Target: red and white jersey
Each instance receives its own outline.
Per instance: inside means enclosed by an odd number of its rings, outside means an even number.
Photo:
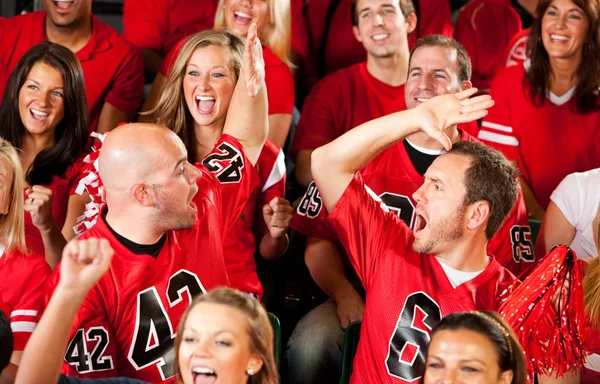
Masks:
[[[173,343],[180,318],[194,296],[219,286],[228,286],[228,281],[223,257],[222,240],[237,220],[258,180],[255,169],[245,156],[239,142],[229,135],[223,135],[210,155],[196,165],[202,173],[197,182],[199,189],[193,200],[197,207],[196,221],[191,229],[166,232],[166,241],[157,257],[135,254],[117,240],[100,214],[97,224],[82,234],[81,239],[94,237],[108,239],[115,252],[109,270],[88,294],[77,315],[71,333],[62,372],[67,375],[92,378],[124,376],[150,382],[173,382],[174,356]],[[49,280],[49,291],[54,289],[59,279],[59,266]]]
[[[261,283],[258,278],[254,256],[256,250],[255,231],[255,224],[264,221],[262,215],[262,206],[269,203],[274,197],[285,197],[286,168],[283,151],[267,139],[255,167],[258,173],[260,184],[253,191],[240,217],[224,239],[223,250],[226,269],[231,287],[247,293],[251,293],[261,299],[264,291]]]
[[[524,179],[543,208],[548,206],[551,193],[567,175],[576,172],[581,172],[600,167],[600,110],[593,113],[582,114],[575,112],[574,89],[559,97],[549,92],[549,96],[539,108],[532,103],[528,90],[524,87],[525,67],[513,66],[505,69],[499,73],[492,86],[491,95],[495,102],[494,107],[489,110],[489,114],[484,118],[478,138],[485,143],[499,149],[511,160],[518,161],[519,167]]]
[[[13,334],[15,351],[23,351],[38,321],[42,302],[43,288],[51,270],[44,257],[36,254],[27,255],[17,251],[5,253],[4,245],[0,245],[0,310],[4,311],[10,323]]]
[[[402,142],[388,148],[371,161],[361,172],[365,182],[377,195],[409,228],[413,230],[415,201],[411,195],[423,184],[424,179],[415,169]],[[534,260],[533,253],[533,247],[525,204],[521,192],[518,200],[498,232],[488,243],[487,251],[495,256],[498,262],[513,273],[519,276],[532,265]],[[337,236],[327,219],[327,214],[322,203],[319,193],[314,182],[312,182],[297,208],[291,224],[292,228],[308,236],[320,238],[332,241],[337,241]],[[469,141],[479,141],[466,133],[461,132],[461,139]]]
[[[497,263],[493,257],[485,270],[474,278],[454,288],[439,262],[434,256],[417,254],[411,247],[415,236],[395,212],[391,212],[365,184],[359,171],[349,185],[329,217],[331,223],[346,251],[353,266],[366,289],[366,304],[358,349],[354,361],[351,383],[415,383],[423,373],[425,366],[424,352],[429,342],[431,329],[445,316],[451,313],[475,310],[495,310],[497,306],[497,296],[516,279],[513,275]]]
[[[527,52],[527,45],[529,34],[530,28],[519,31],[521,32],[514,35],[508,44],[504,53],[502,62],[498,70],[505,67],[514,66],[522,66],[524,62],[528,59]]]

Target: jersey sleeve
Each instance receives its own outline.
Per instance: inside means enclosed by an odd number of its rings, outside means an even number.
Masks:
[[[264,204],[268,204],[274,197],[285,197],[286,187],[286,174],[285,157],[283,151],[270,141],[267,141],[261,153],[261,158],[266,158],[265,161],[258,160],[258,171],[261,189],[259,204],[260,203],[259,209]]]
[[[167,3],[163,0],[128,0],[124,2],[123,17],[124,37],[136,46],[141,49],[147,48],[162,52],[168,27]]]
[[[582,203],[586,202],[582,195],[583,190],[579,179],[576,174],[570,174],[564,178],[551,195],[551,199],[559,209],[567,220],[574,228],[578,228],[578,223],[582,215],[585,208]]]
[[[182,47],[186,40],[186,38],[182,39],[170,50],[161,64],[159,71],[165,78],[169,78],[168,77],[177,58]]]
[[[392,248],[396,251],[408,248],[411,244],[412,232],[379,198],[364,182],[362,177],[358,171],[329,216],[329,220],[345,250],[364,287],[368,291],[376,272],[376,266],[387,250]]]
[[[105,102],[107,102],[116,108],[128,114],[133,115],[140,106],[144,95],[144,62],[140,51],[135,47],[127,43],[119,68],[111,82],[111,86],[105,98]]]
[[[276,61],[271,65],[265,66],[265,82],[267,91],[268,103],[268,115],[279,114],[292,114],[293,112],[295,98],[294,79],[289,68],[275,56],[271,53],[274,57],[269,61]]]
[[[44,289],[46,281],[51,272],[50,268],[44,259],[40,258],[40,262],[33,267],[30,273],[28,281],[20,296],[19,300],[12,309],[10,314],[6,313],[10,320],[11,329],[13,333],[15,351],[23,351],[41,315],[41,311]]]
[[[220,201],[216,203],[221,207],[221,232],[224,236],[231,229],[239,217],[247,203],[250,196],[255,189],[259,187],[259,178],[255,168],[245,155],[241,144],[231,135],[223,134],[211,153],[205,157],[201,164],[197,164],[197,166],[206,168],[215,178],[220,194]]]
[[[295,230],[307,236],[319,238],[334,241],[338,240],[337,236],[327,218],[327,213],[315,183],[312,181],[309,185],[296,210],[290,226]]]
[[[512,125],[510,105],[509,101],[511,96],[509,87],[506,85],[510,83],[508,75],[512,74],[506,71],[513,68],[508,68],[502,71],[492,83],[490,94],[495,103],[494,107],[489,110],[489,114],[484,118],[478,135],[478,139],[487,144],[501,151],[510,160],[519,161],[519,136]]]

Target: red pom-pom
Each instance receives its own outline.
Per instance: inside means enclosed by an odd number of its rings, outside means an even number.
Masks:
[[[562,377],[568,371],[582,368],[585,361],[585,353],[583,346],[585,327],[585,320],[581,269],[576,266],[576,257],[574,252],[566,246],[557,246],[552,249],[540,262],[531,274],[521,283],[514,287],[501,301],[499,313],[514,330],[525,352],[530,382],[535,374],[550,375]]]

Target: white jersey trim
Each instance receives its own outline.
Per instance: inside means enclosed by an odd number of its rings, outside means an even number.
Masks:
[[[513,132],[513,128],[512,127],[486,121],[483,121],[481,125],[482,127],[486,127],[494,129],[500,131],[508,133],[512,133]]]
[[[286,173],[285,158],[283,151],[279,150],[279,152],[270,174],[266,182],[261,191],[264,192],[277,183],[282,180]]]
[[[33,332],[36,325],[36,323],[34,322],[12,322],[11,325],[11,329],[14,333],[21,332],[29,332],[29,333]]]
[[[33,317],[37,316],[38,311],[34,310],[15,310],[10,313],[10,316],[11,318],[17,316],[33,316]]]
[[[515,137],[491,132],[483,130],[480,130],[478,137],[480,139],[511,146],[519,146],[519,141]]]
[[[0,260],[3,257],[5,249],[5,246],[4,245],[0,243]]]
[[[592,354],[588,356],[587,356],[585,361],[584,366],[589,369],[598,372],[600,372],[600,355],[598,354]]]

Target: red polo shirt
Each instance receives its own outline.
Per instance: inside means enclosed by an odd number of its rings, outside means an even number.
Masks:
[[[85,85],[88,107],[90,114],[90,132],[95,132],[103,105],[106,101],[120,110],[133,115],[140,105],[143,95],[143,60],[139,51],[122,37],[113,29],[92,16],[92,36],[89,42],[75,54],[81,63],[84,74]],[[47,40],[45,30],[46,11],[39,11],[28,14],[20,15],[4,20],[0,25],[0,97],[2,97],[10,74],[22,56],[32,47]]]

